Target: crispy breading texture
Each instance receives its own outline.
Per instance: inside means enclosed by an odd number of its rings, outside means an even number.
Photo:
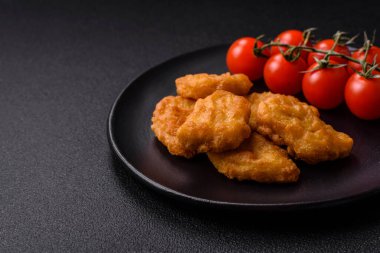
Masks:
[[[176,136],[178,128],[184,123],[187,117],[192,111],[194,107],[195,101],[177,96],[167,96],[157,103],[156,107],[153,113],[152,122],[151,128],[157,137],[159,141],[165,145],[168,149],[171,154],[179,156],[183,156],[187,158],[191,158],[195,153],[195,151],[187,149],[179,142],[177,136]]]
[[[235,150],[219,153],[207,153],[210,160],[219,172],[223,174],[230,179],[247,180],[252,180],[263,183],[287,183],[296,182],[299,177],[300,171],[294,162],[287,155],[286,151],[277,146],[257,133],[253,133],[250,138],[245,140],[240,147]]]
[[[241,144],[243,140],[249,137],[251,131],[248,122],[250,114],[250,103],[246,98],[232,94],[230,92],[218,90],[204,99],[197,100],[193,111],[188,117],[181,127],[177,130],[177,136],[181,144],[189,150],[197,150],[197,153],[212,152],[221,152],[236,148]]]
[[[252,129],[269,138],[277,145],[283,145],[287,146],[288,153],[297,159],[300,159],[310,164],[315,164],[319,162],[338,159],[348,156],[352,150],[353,140],[351,137],[344,133],[334,130],[332,126],[327,124],[320,119],[318,110],[314,107],[300,101],[294,97],[267,92],[260,94],[254,93],[247,98],[252,102],[251,110],[250,125]]]
[[[230,73],[226,73],[219,75],[213,74],[199,73],[201,74],[188,75],[178,78],[175,80],[177,90],[177,94],[183,97],[195,99],[204,98],[210,95],[217,90],[223,90],[228,91],[237,95],[247,95],[249,91],[253,85],[247,76],[243,74],[237,74],[231,75]]]

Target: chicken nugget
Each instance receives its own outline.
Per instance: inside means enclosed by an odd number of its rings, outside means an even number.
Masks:
[[[238,96],[226,91],[219,90],[204,99],[197,100],[192,113],[188,116],[186,120],[178,129],[177,136],[181,144],[189,150],[197,150],[198,153],[209,152],[221,152],[236,148],[241,144],[243,140],[249,137],[251,131],[248,124],[250,113],[250,103],[245,97]]]
[[[193,151],[185,148],[178,140],[176,134],[178,129],[185,121],[187,117],[192,111],[194,107],[195,101],[177,96],[167,96],[157,103],[156,107],[153,113],[152,122],[151,128],[157,137],[159,141],[165,145],[168,149],[171,154],[181,156],[188,158],[192,157],[196,153]]]
[[[223,152],[224,153],[207,153],[209,159],[219,172],[231,179],[246,180],[252,180],[263,183],[289,183],[297,181],[300,173],[300,171],[294,162],[287,155],[286,151],[277,146],[257,133],[253,133],[250,138],[245,140],[240,147],[235,150]]]
[[[270,138],[275,144],[287,146],[288,153],[297,159],[300,159],[310,164],[315,164],[319,162],[338,159],[348,156],[352,150],[353,140],[351,137],[344,133],[334,130],[332,126],[327,124],[320,119],[318,110],[314,107],[300,101],[294,97],[267,92],[260,94],[254,93],[248,97],[252,104],[251,111],[250,126],[259,133]]]
[[[243,74],[236,74],[232,75],[229,73],[225,73],[220,75],[212,74],[200,73],[202,74],[187,75],[176,79],[177,94],[183,97],[195,99],[204,98],[210,95],[217,90],[223,90],[228,91],[237,95],[247,95],[249,91],[253,85],[247,76]]]

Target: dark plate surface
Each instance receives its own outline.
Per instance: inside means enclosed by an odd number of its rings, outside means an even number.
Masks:
[[[165,193],[180,200],[185,200],[199,204],[214,205],[230,208],[264,210],[282,210],[310,208],[331,206],[352,201],[377,192],[380,188],[380,121],[363,121],[355,118],[344,105],[332,111],[321,111],[321,118],[338,130],[349,134],[354,140],[354,146],[351,156],[345,159],[311,166],[298,162],[301,173],[299,182],[292,185],[265,185],[252,182],[240,182],[228,179],[216,171],[205,155],[200,155],[190,160],[170,155],[165,147],[155,138],[154,133],[150,130],[151,116],[157,102],[165,96],[175,94],[175,87],[174,80],[178,77],[186,74],[203,72],[212,73],[222,73],[227,71],[225,64],[225,54],[228,46],[218,46],[197,51],[174,58],[149,70],[130,83],[117,99],[111,110],[108,123],[108,135],[111,148],[122,162],[140,179],[155,190]],[[252,91],[263,91],[267,89],[263,82],[256,82]]]

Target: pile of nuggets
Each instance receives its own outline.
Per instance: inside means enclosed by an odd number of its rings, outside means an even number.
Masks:
[[[231,179],[244,180],[252,180],[263,183],[288,183],[295,182],[299,179],[300,170],[290,157],[301,160],[309,164],[314,164],[324,161],[334,160],[348,156],[352,150],[353,139],[346,134],[335,130],[320,119],[318,110],[314,107],[300,101],[294,97],[267,92],[248,94],[253,85],[246,75],[240,74],[232,75],[228,73],[219,75],[203,74],[187,75],[176,79],[177,96],[167,96],[158,102],[153,113],[151,128],[160,142],[166,146],[171,154],[190,158],[200,153],[206,153],[209,159],[219,172]]]

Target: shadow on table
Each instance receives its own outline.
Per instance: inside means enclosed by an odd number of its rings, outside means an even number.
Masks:
[[[187,215],[205,222],[210,221],[217,223],[223,223],[224,226],[238,226],[241,228],[246,228],[254,226],[256,228],[269,229],[274,228],[286,231],[306,231],[318,229],[326,229],[333,228],[336,230],[342,229],[342,231],[350,226],[358,227],[373,223],[380,219],[380,194],[375,195],[364,199],[334,207],[316,209],[299,211],[266,212],[262,211],[242,211],[230,210],[206,206],[199,206],[192,204],[177,201],[156,192],[146,187],[132,176],[129,172],[114,155],[110,155],[110,162],[121,185],[132,198],[146,209],[152,209],[152,213],[163,212],[178,213],[183,215]]]

